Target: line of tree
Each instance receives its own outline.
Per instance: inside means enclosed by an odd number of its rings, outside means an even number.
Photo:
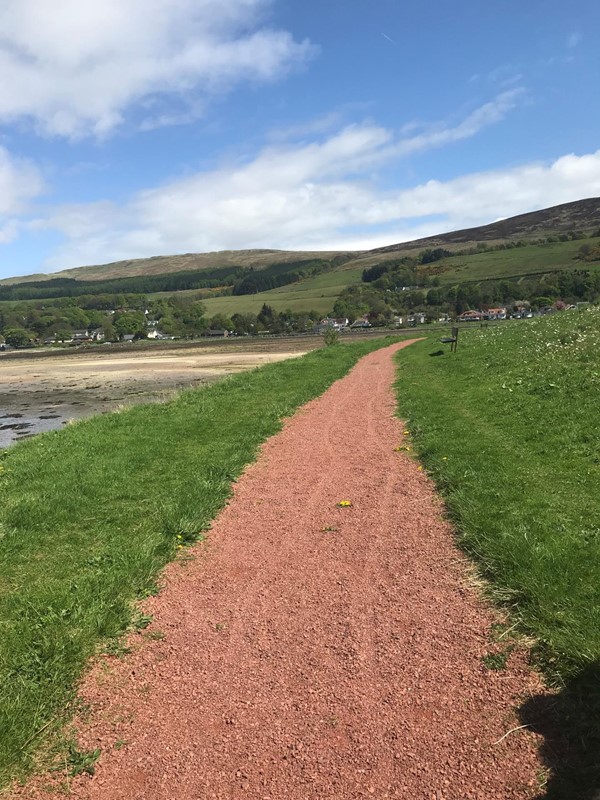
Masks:
[[[69,278],[53,278],[48,280],[16,283],[0,286],[0,301],[12,301],[122,294],[148,294],[198,289],[213,289],[221,287],[230,287],[234,294],[250,294],[294,282],[330,269],[334,262],[329,260],[309,259],[277,263],[260,270],[239,266],[232,266],[210,269],[184,271],[154,275],[143,275],[94,281]]]
[[[511,307],[522,301],[527,301],[533,309],[549,306],[560,300],[566,303],[574,303],[582,301],[595,302],[600,301],[600,272],[587,270],[571,270],[547,273],[511,280],[470,281],[451,285],[431,285],[427,287],[414,287],[407,281],[404,289],[396,287],[390,288],[386,273],[374,281],[347,287],[333,307],[333,316],[346,317],[351,321],[359,317],[367,316],[372,325],[381,325],[390,323],[395,315],[404,315],[412,313],[423,313],[430,319],[436,319],[440,314],[458,315],[468,310],[478,310],[499,306]]]
[[[396,283],[402,282],[399,278],[404,278],[403,285],[412,285],[420,277],[419,285],[428,285],[422,282],[435,275],[435,271],[428,270],[429,275],[418,271],[418,267],[422,265],[429,265],[451,256],[457,257],[478,255],[487,252],[495,252],[531,246],[537,246],[542,247],[551,244],[578,240],[600,236],[600,230],[592,233],[576,230],[572,230],[558,234],[552,234],[532,240],[517,240],[495,243],[480,242],[471,247],[451,251],[442,247],[424,249],[414,256],[406,256],[388,259],[364,270],[362,276],[363,282],[372,283],[387,275],[392,275]],[[577,257],[586,261],[596,260],[600,258],[600,242],[582,244]]]
[[[209,330],[226,330],[242,335],[246,334],[298,332],[309,331],[320,317],[316,311],[300,312],[284,311],[278,312],[265,303],[258,314],[236,313],[231,317],[221,314],[208,317],[203,303],[186,295],[155,297],[128,294],[54,300],[7,303],[0,306],[0,340],[18,348],[47,341],[69,342],[76,332],[102,330],[104,341],[118,341],[126,335],[132,335],[136,338],[145,338],[154,327],[164,334],[180,337],[197,337]],[[98,300],[100,307],[93,307]]]
[[[33,281],[0,286],[0,300],[7,301],[72,297],[91,295],[123,293],[145,293],[170,292],[203,288],[213,288],[221,286],[232,286],[246,271],[241,267],[228,267],[210,270],[186,271],[165,274],[133,276],[99,281],[76,280],[71,278],[56,278],[45,281]]]
[[[291,284],[331,269],[332,265],[330,261],[314,259],[273,265],[259,271],[252,269],[234,283],[232,295],[243,295],[254,294]]]

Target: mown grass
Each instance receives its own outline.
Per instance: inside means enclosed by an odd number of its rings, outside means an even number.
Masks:
[[[534,656],[549,677],[562,690],[563,732],[570,730],[568,748],[600,751],[600,308],[461,332],[457,353],[451,356],[434,338],[403,351],[398,382],[399,413],[408,420],[416,451],[443,494],[463,547],[475,558],[495,597],[509,608],[517,630],[535,638]],[[579,752],[579,780],[600,779],[598,764]],[[551,797],[579,797],[568,782]]]
[[[361,356],[393,341],[381,339],[349,345],[339,345],[224,380],[217,385],[185,392],[168,404],[136,407],[121,413],[102,415],[22,443],[0,454],[2,505],[0,519],[0,786],[29,771],[35,763],[36,750],[57,732],[67,717],[75,685],[90,655],[122,633],[131,621],[134,601],[154,591],[157,574],[183,544],[196,540],[228,499],[231,483],[255,456],[259,444],[279,429],[281,420],[346,373]]]

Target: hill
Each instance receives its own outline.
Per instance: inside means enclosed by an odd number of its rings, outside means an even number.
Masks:
[[[353,317],[367,313],[381,320],[419,310],[434,319],[437,314],[456,313],[485,304],[508,304],[517,300],[533,300],[537,303],[595,301],[600,290],[600,198],[591,198],[513,217],[494,223],[361,252],[253,250],[161,256],[67,270],[51,275],[36,275],[0,283],[0,330],[24,327],[40,336],[87,326],[86,319],[94,316],[96,327],[106,327],[107,321],[91,312],[139,307],[136,297],[160,320],[169,304],[180,323],[171,328],[180,335],[195,333],[201,323],[196,318],[204,314],[204,322],[217,316],[220,328],[235,314],[257,315],[265,303],[277,313],[290,312],[302,316],[331,314]],[[79,321],[59,311],[64,298],[87,313]],[[25,316],[16,303],[26,301],[29,311]],[[193,303],[193,314],[186,311]]]
[[[396,252],[406,250],[455,245],[467,245],[482,242],[489,243],[522,239],[526,241],[538,238],[542,235],[558,234],[573,231],[593,232],[600,226],[600,198],[590,198],[519,215],[482,226],[450,232],[410,242],[395,244],[369,251],[372,254]]]
[[[355,251],[350,252],[330,251],[286,251],[270,249],[254,249],[252,250],[222,251],[206,253],[193,253],[126,260],[113,262],[101,265],[92,265],[68,269],[49,274],[40,273],[0,280],[0,284],[18,284],[28,282],[38,282],[59,279],[74,279],[80,281],[103,281],[131,277],[157,275],[189,271],[214,270],[229,268],[264,269],[271,266],[294,262],[312,260],[328,260],[346,261],[360,254]]]
[[[78,267],[50,274],[37,274],[0,280],[0,285],[40,282],[61,279],[81,281],[106,281],[128,277],[147,276],[205,270],[244,269],[262,270],[270,267],[308,261],[329,262],[335,270],[354,270],[368,267],[395,253],[411,254],[427,248],[444,247],[452,251],[481,243],[493,244],[518,240],[529,242],[543,236],[578,231],[590,233],[600,228],[600,198],[589,198],[520,215],[482,226],[450,232],[366,251],[287,251],[271,249],[255,249],[170,255],[113,262],[107,264]]]

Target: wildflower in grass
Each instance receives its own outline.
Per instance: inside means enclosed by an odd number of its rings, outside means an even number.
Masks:
[[[352,504],[353,503],[349,500],[342,500],[337,503],[338,507],[350,507]]]
[[[403,431],[403,435],[408,436],[406,435],[410,435],[410,431],[406,429],[404,430]]]
[[[422,466],[418,466],[418,471],[423,471],[423,467]]]

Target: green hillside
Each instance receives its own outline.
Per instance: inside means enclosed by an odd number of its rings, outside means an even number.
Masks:
[[[582,263],[576,258],[583,243],[593,239],[571,241],[527,246],[493,252],[484,252],[468,256],[454,256],[440,260],[440,280],[444,283],[449,283],[518,277],[535,274],[582,268]],[[600,269],[600,261],[587,266],[593,269]]]
[[[69,269],[50,274],[36,274],[22,277],[0,280],[0,285],[36,281],[46,281],[56,279],[73,279],[81,281],[101,281],[127,277],[158,275],[191,271],[230,269],[236,267],[250,269],[262,269],[277,264],[306,260],[327,260],[337,257],[347,260],[359,253],[342,253],[335,251],[290,251],[258,249],[256,250],[222,251],[210,253],[194,253],[125,260],[101,265],[93,265]]]
[[[265,302],[277,311],[291,310],[297,312],[313,310],[323,314],[328,314],[344,289],[361,281],[362,268],[345,270],[322,274],[297,283],[253,295],[217,297],[203,300],[208,316],[222,313],[229,316],[235,313],[258,313]]]
[[[78,329],[108,329],[108,336],[118,338],[128,333],[143,337],[151,320],[165,335],[196,336],[208,327],[241,332],[263,330],[308,330],[319,315],[333,314],[352,319],[364,315],[375,325],[393,324],[394,317],[419,313],[434,321],[448,314],[455,316],[469,309],[512,306],[525,299],[539,309],[556,302],[597,302],[600,292],[600,197],[530,213],[477,228],[448,233],[365,252],[292,252],[272,250],[251,250],[158,257],[64,271],[50,276],[37,276],[0,283],[0,333],[9,343],[59,339]],[[233,317],[257,315],[266,304],[276,314],[291,311],[278,325],[270,315],[260,322]]]

